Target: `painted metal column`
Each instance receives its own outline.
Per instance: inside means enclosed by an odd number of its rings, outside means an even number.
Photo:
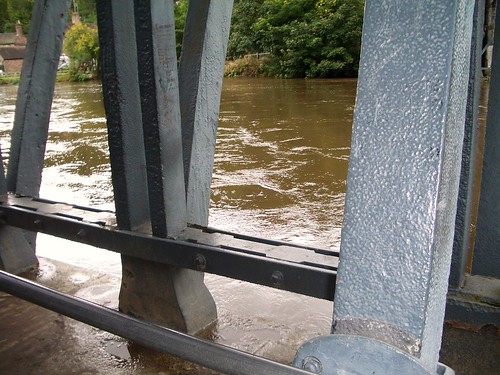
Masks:
[[[37,266],[38,262],[32,247],[28,242],[21,229],[4,225],[0,225],[0,269],[13,274],[19,274]],[[7,196],[7,190],[2,158],[0,150],[0,200]]]
[[[187,202],[187,222],[204,226],[208,225],[208,214],[218,121],[225,59],[229,34],[233,0],[220,1],[216,0],[191,0],[188,8],[179,73],[184,161]]]
[[[495,25],[495,31],[489,95],[485,145],[478,215],[476,229],[476,239],[474,249],[474,255],[471,274],[500,278],[500,253],[499,249],[500,239],[500,156],[500,15],[500,11],[497,5]]]
[[[107,120],[108,137],[117,222],[118,226],[126,230],[150,231],[150,220],[145,153],[141,122],[141,113],[135,33],[133,5],[131,1],[106,0],[96,2],[99,30],[103,94]]]
[[[463,286],[470,252],[470,230],[473,205],[473,194],[477,146],[479,107],[479,102],[481,91],[481,81],[482,75],[481,70],[482,48],[484,33],[484,22],[485,0],[478,0],[475,5],[471,52],[471,62],[468,89],[468,99],[467,103],[461,171],[457,209],[457,214],[455,222],[455,231],[451,269],[449,281],[450,287],[455,289]]]
[[[333,335],[313,340],[302,347],[296,358],[296,366],[314,370],[322,366],[325,374],[337,374],[339,369],[355,373],[414,374],[434,374],[445,371],[438,363],[452,251],[466,108],[474,0],[443,1],[439,0],[366,0],[362,50],[347,189],[345,213],[336,290],[332,331]]]
[[[7,186],[9,191],[36,197],[39,193],[44,162],[45,147],[47,142],[50,113],[57,71],[67,19],[70,0],[37,0],[35,4],[32,17],[18,91],[14,125],[12,133],[11,149],[7,174]]]
[[[186,206],[178,87],[173,8],[175,3],[157,0],[149,1],[128,1],[108,0],[97,3],[104,74],[103,83],[108,124],[113,180],[119,225],[125,228],[149,233],[161,237],[177,237],[186,226]],[[120,293],[120,310],[134,316],[189,333],[196,333],[214,322],[217,316],[214,300],[203,282],[203,274],[196,272],[123,256],[122,261],[122,285]]]
[[[11,147],[7,175],[6,186],[9,191],[37,197],[39,193],[45,153],[51,107],[57,71],[70,2],[69,0],[37,0],[34,6],[18,91],[14,124],[11,140]],[[18,273],[33,267],[38,264],[34,251],[36,237],[34,233],[24,232],[18,229],[1,226],[0,231],[0,262],[3,269],[13,273]],[[5,194],[7,190],[2,190],[0,194]]]
[[[184,186],[184,171],[183,167],[181,126],[174,17],[174,3],[152,0],[150,1],[134,1],[136,34],[139,71],[139,85],[141,94],[142,122],[146,154],[150,207],[153,235],[160,237],[177,237],[186,226],[186,202]]]

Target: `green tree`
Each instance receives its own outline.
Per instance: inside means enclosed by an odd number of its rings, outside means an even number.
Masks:
[[[182,48],[182,43],[184,32],[188,7],[188,0],[176,0],[174,9],[175,23],[176,45],[177,54],[177,58],[180,59]]]
[[[240,0],[235,2],[232,31],[229,43],[230,56],[236,56],[250,52],[270,52],[273,57],[267,68],[271,75],[291,78],[296,77],[342,77],[355,76],[358,70],[364,0]]]
[[[17,21],[21,22],[23,28],[23,32],[27,34],[29,30],[29,25],[31,18],[32,11],[34,4],[34,0],[0,0],[0,32],[15,32],[15,25]]]
[[[99,48],[98,41],[98,34],[97,29],[93,28],[82,23],[79,23],[72,26],[67,32],[65,38],[63,49],[65,53],[71,60],[70,67],[70,71],[74,74],[80,74],[82,73],[93,74],[97,73],[98,65]]]
[[[74,0],[74,10],[78,12],[83,23],[97,25],[96,1],[97,0]]]
[[[314,63],[310,67],[307,74],[311,76],[327,77],[334,76],[353,76],[357,74],[359,63],[359,58],[361,47],[361,40],[364,5],[364,0],[346,0],[342,1],[336,0],[320,0],[316,6],[315,15],[315,21],[312,27],[312,34],[321,39],[322,47]]]
[[[239,58],[245,55],[260,52],[258,42],[258,38],[256,34],[254,26],[261,12],[261,8],[264,0],[235,0],[233,9],[229,43],[228,44],[228,49],[227,56],[231,58]]]
[[[7,1],[5,0],[0,0],[0,32],[5,32],[6,30],[5,24],[9,22],[9,16],[8,12]]]

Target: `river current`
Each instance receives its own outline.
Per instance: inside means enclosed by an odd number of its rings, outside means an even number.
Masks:
[[[209,226],[245,234],[325,248],[339,248],[356,84],[356,80],[225,79],[223,89],[213,176]],[[114,209],[106,132],[106,125],[100,83],[58,83],[55,90],[40,197],[105,209]],[[333,303],[208,274],[205,281],[217,304],[219,319],[212,338],[217,342],[283,362],[290,362],[298,345],[306,340],[329,332]],[[119,280],[121,273],[119,255],[44,235],[38,235],[37,255],[86,269]],[[17,87],[0,85],[0,143],[5,164],[8,158]],[[109,373],[147,373],[148,364],[129,353],[115,352],[121,341],[117,339],[115,347],[107,351],[126,363],[119,370],[103,358],[99,368],[109,368]],[[92,299],[95,289],[79,291],[79,297]],[[119,283],[109,288],[116,292],[110,305],[114,307]]]

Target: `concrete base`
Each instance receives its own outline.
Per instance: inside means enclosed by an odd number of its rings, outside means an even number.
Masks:
[[[485,326],[477,330],[473,330],[471,326],[467,329],[455,326],[452,322],[445,322],[442,343],[440,354],[440,362],[444,363],[454,369],[457,374],[490,375],[497,374],[500,368],[500,329],[491,325]]]
[[[181,269],[161,264],[128,257],[122,255],[122,282],[119,299],[119,310],[129,315],[189,334],[195,334],[205,329],[215,322],[217,318],[217,312],[215,303],[210,293],[203,282],[204,274],[200,272],[185,269]]]
[[[13,274],[20,274],[34,268],[39,264],[34,250],[34,245],[29,242],[35,235],[32,233],[27,233],[20,229],[3,225],[4,226],[0,226],[0,269],[1,269]],[[28,234],[28,240],[25,234]]]

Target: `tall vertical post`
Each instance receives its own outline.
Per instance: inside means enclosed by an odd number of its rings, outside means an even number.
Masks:
[[[186,226],[186,201],[185,196],[179,95],[173,2],[151,1],[134,1],[135,13],[136,37],[138,49],[139,83],[141,94],[142,120],[146,154],[150,208],[152,219],[152,231],[155,236],[164,237],[176,237]]]
[[[332,335],[304,345],[296,358],[296,365],[308,368],[315,366],[312,355],[334,366],[358,373],[387,373],[437,374],[453,241],[466,108],[474,0],[439,1],[366,0],[359,78],[347,188],[346,203],[334,308]]]
[[[30,196],[38,196],[40,187],[47,139],[51,107],[57,71],[70,2],[69,0],[37,0],[34,6],[18,91],[14,124],[11,140],[11,148],[6,181],[6,187],[9,191]],[[20,230],[2,226],[0,236],[0,263],[5,270],[15,273],[20,272],[37,265],[37,260],[33,250],[35,246],[35,234],[20,231]],[[3,190],[0,194],[7,194]]]
[[[150,231],[150,219],[144,143],[141,122],[141,112],[138,76],[137,54],[135,42],[134,14],[132,1],[105,0],[97,2],[97,9],[99,30],[103,94],[107,120],[108,138],[117,223],[122,229]]]
[[[478,213],[476,228],[476,237],[472,270],[472,274],[500,278],[500,253],[499,249],[500,237],[500,228],[498,224],[500,220],[500,167],[499,163],[500,157],[500,14],[498,5],[495,22],[495,32],[490,82],[484,156]]]
[[[463,145],[461,171],[455,228],[451,269],[449,282],[451,288],[459,288],[463,286],[470,249],[470,233],[471,219],[474,202],[474,183],[477,147],[479,107],[479,102],[481,91],[481,68],[482,48],[484,33],[485,0],[477,0],[475,6],[472,38],[470,71],[468,89],[468,99],[467,103]]]
[[[67,19],[70,0],[39,0],[35,2],[17,96],[17,100],[7,175],[7,186],[9,191],[32,196],[38,196],[44,162],[45,150],[48,134],[49,119],[57,71]]]
[[[161,237],[177,237],[186,226],[186,200],[185,195],[177,66],[173,9],[175,3],[158,0],[144,1],[129,1],[107,0],[97,3],[104,75],[103,84],[108,121],[110,149],[118,224],[128,229],[149,233]],[[204,283],[202,273],[177,268],[124,256],[122,260],[123,271],[119,305],[120,311],[173,328],[190,333],[196,333],[214,322],[217,315],[214,301]]]
[[[220,1],[214,0],[191,0],[189,4],[179,72],[183,146],[187,208],[187,222],[206,226],[208,222],[208,214],[215,149],[224,66],[229,34],[233,0]]]
[[[21,229],[4,225],[0,225],[0,269],[1,269],[10,273],[17,274],[24,272],[36,266],[38,262],[32,247],[28,242]],[[7,190],[2,157],[0,151],[0,199],[7,197]]]

